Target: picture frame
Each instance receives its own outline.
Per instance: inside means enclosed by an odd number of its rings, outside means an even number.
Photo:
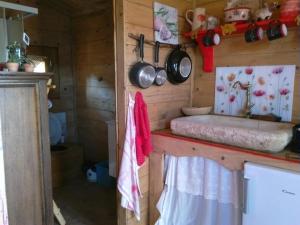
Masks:
[[[160,43],[164,43],[178,45],[179,34],[178,29],[178,12],[176,8],[156,2],[154,2],[154,25],[155,41],[159,41]]]

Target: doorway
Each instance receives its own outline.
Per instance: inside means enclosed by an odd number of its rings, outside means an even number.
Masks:
[[[49,117],[52,163],[53,198],[65,219],[67,224],[78,225],[117,225],[116,186],[116,150],[115,107],[116,103],[115,90],[115,71],[113,5],[113,1],[93,0],[67,0],[57,1],[39,0],[37,6],[40,12],[37,16],[26,19],[24,26],[25,32],[31,37],[31,44],[25,52],[34,60],[43,59],[45,64],[45,71],[54,73],[52,81],[55,89],[50,90],[49,97],[50,102]]]

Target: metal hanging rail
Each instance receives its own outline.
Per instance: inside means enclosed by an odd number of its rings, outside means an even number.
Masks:
[[[162,43],[160,45],[161,48],[175,48],[179,45],[183,47],[184,48],[193,48],[197,46],[196,43],[192,42],[188,42],[180,44],[177,45]],[[128,33],[128,37],[129,37],[138,41],[139,41],[140,37],[140,36],[132,34],[133,33]],[[155,46],[155,42],[153,41],[151,41],[146,39],[145,38],[144,43],[152,46]]]

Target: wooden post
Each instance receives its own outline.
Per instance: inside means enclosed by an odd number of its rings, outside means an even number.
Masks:
[[[164,187],[164,154],[155,152],[153,152],[150,156],[150,174],[149,191],[150,195],[149,202],[149,223],[150,225],[154,225],[160,215],[156,207],[156,205],[159,199]]]

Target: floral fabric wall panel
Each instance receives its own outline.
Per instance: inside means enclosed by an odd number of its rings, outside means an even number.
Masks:
[[[251,110],[251,114],[263,115],[272,113],[278,116],[282,117],[282,121],[291,121],[292,117],[295,70],[296,70],[295,65],[278,65],[274,66],[266,66],[244,67],[217,67],[216,72],[215,108],[215,114],[233,115],[234,116],[242,114],[246,104],[246,91],[238,85],[236,88],[233,88],[234,82],[239,81],[243,84],[247,84],[249,81],[252,86],[251,91],[251,104],[255,104]]]

